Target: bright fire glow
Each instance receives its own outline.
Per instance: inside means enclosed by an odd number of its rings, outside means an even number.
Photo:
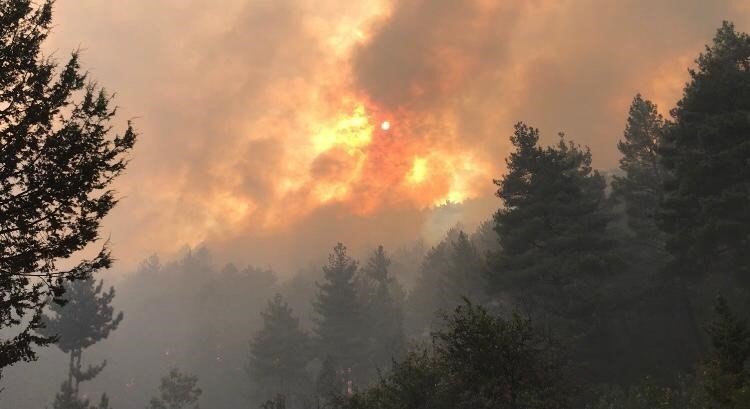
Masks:
[[[350,153],[361,149],[368,145],[372,139],[372,132],[373,128],[366,114],[364,106],[359,105],[354,108],[353,113],[338,118],[331,124],[327,124],[319,127],[312,137],[313,146],[315,153],[320,153],[336,147],[340,147],[345,149]]]
[[[381,124],[381,128],[383,131],[387,131],[390,129],[391,125],[389,121],[383,121]]]
[[[427,159],[420,157],[414,157],[412,168],[406,176],[407,181],[412,184],[418,184],[422,183],[425,179],[427,175]]]

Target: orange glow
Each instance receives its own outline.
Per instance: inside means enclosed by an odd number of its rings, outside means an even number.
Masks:
[[[422,183],[425,179],[427,175],[427,159],[419,157],[415,157],[413,163],[412,167],[409,173],[407,174],[406,179],[409,183],[413,184],[417,184]]]

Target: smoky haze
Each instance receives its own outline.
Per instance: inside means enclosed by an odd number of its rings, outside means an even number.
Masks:
[[[335,241],[345,240],[354,247],[375,241],[395,245],[427,234],[433,205],[448,198],[478,202],[458,218],[470,225],[487,218],[495,205],[490,178],[501,176],[512,123],[522,119],[539,127],[551,139],[559,130],[592,149],[598,168],[607,169],[617,165],[615,143],[622,134],[623,113],[635,92],[642,92],[662,107],[673,106],[687,77],[686,68],[720,21],[731,17],[740,27],[748,21],[748,8],[740,1],[515,1],[383,1],[379,2],[249,1],[231,0],[219,2],[126,0],[118,3],[80,0],[57,3],[56,28],[49,48],[59,56],[81,46],[86,66],[98,81],[116,91],[122,116],[134,118],[142,137],[127,174],[117,186],[124,199],[108,220],[107,230],[121,265],[131,267],[150,253],[172,254],[187,246],[207,245],[224,258],[287,269],[300,267]],[[375,126],[391,117],[396,141],[383,139],[376,129],[371,143],[344,152],[336,147],[310,152],[310,134],[350,112],[361,103]],[[426,158],[427,181],[415,186],[403,183],[416,158]],[[320,243],[305,246],[298,261],[285,255],[300,243]],[[337,189],[334,197],[322,198],[321,189]]]
[[[385,245],[401,288],[397,294],[417,307],[405,307],[407,335],[424,341],[430,324],[433,311],[416,311],[428,303],[413,296],[430,247],[440,242],[445,252],[462,237],[474,247],[477,261],[497,248],[497,235],[486,222],[501,205],[493,180],[504,175],[514,122],[523,121],[541,129],[542,145],[557,143],[558,132],[591,149],[595,167],[605,172],[617,168],[628,106],[638,92],[657,104],[664,117],[681,96],[695,59],[724,20],[732,20],[740,31],[750,31],[750,7],[746,0],[514,0],[380,0],[376,1],[256,0],[199,1],[195,0],[68,0],[55,3],[55,28],[45,51],[62,61],[71,49],[82,49],[82,65],[97,82],[115,92],[119,120],[132,119],[140,135],[125,174],[114,183],[121,200],[107,218],[101,236],[110,238],[116,267],[98,277],[117,288],[114,307],[125,312],[124,322],[108,339],[86,351],[85,362],[108,360],[108,366],[84,391],[108,391],[118,409],[143,408],[162,376],[175,365],[199,376],[207,408],[235,408],[248,402],[246,368],[249,340],[264,324],[259,313],[275,293],[283,294],[306,331],[314,327],[312,306],[331,248],[341,241],[362,266],[378,245]],[[48,406],[66,375],[67,357],[53,346],[41,351],[39,362],[4,371],[0,408],[29,409]],[[435,256],[437,268],[448,262]]]

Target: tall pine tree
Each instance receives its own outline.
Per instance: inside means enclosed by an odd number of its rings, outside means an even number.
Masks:
[[[389,368],[393,360],[401,357],[405,350],[405,340],[403,322],[402,301],[396,298],[401,291],[399,284],[389,271],[391,263],[382,245],[375,250],[365,266],[361,269],[361,273],[370,285],[366,286],[368,293],[365,313],[368,325],[369,343],[368,347],[372,370]]]
[[[296,395],[306,394],[310,385],[310,381],[306,366],[310,359],[310,341],[307,334],[300,328],[299,321],[280,294],[276,294],[265,310],[261,313],[263,320],[263,327],[252,340],[250,361],[247,368],[249,374],[259,389],[258,394],[264,400],[280,395],[290,400]]]
[[[497,254],[494,269],[488,276],[496,291],[503,292],[529,311],[548,330],[578,342],[578,352],[590,357],[601,352],[603,342],[580,342],[602,331],[607,324],[605,302],[608,298],[607,289],[608,279],[619,270],[620,259],[616,251],[616,244],[606,230],[613,217],[610,202],[605,198],[605,179],[592,169],[590,152],[562,139],[558,145],[545,148],[538,146],[539,131],[519,122],[511,139],[515,149],[507,160],[507,175],[495,182],[499,187],[497,194],[505,204],[495,215],[495,227],[499,237],[501,250]]]
[[[667,181],[664,209],[660,217],[661,224],[668,235],[667,249],[674,258],[670,269],[674,274],[684,275],[717,272],[727,275],[737,274],[745,284],[750,283],[750,169],[750,52],[750,35],[736,32],[732,23],[724,22],[710,46],[697,59],[697,68],[690,70],[691,79],[685,88],[683,96],[671,113],[675,123],[665,133],[661,149],[665,165],[673,176]]]
[[[655,104],[638,94],[631,103],[623,139],[618,142],[618,148],[623,156],[620,160],[620,169],[624,172],[624,176],[614,176],[612,184],[613,195],[624,202],[627,224],[642,252],[653,252],[663,247],[662,233],[655,221],[663,195],[663,186],[666,174],[658,150],[665,128],[665,121],[658,112]]]
[[[360,380],[364,376],[361,365],[364,360],[365,347],[364,332],[365,325],[363,321],[364,313],[355,287],[355,277],[358,267],[357,263],[347,255],[346,248],[343,244],[337,243],[329,257],[328,264],[323,267],[324,281],[318,284],[319,292],[313,304],[315,315],[317,343],[319,357],[324,360],[329,358],[338,365],[337,371],[346,375],[346,382]]]
[[[63,302],[52,303],[50,309],[55,314],[43,316],[43,327],[39,332],[48,337],[57,337],[56,345],[69,356],[68,378],[65,385],[71,390],[74,398],[78,397],[80,383],[95,378],[103,369],[107,362],[105,361],[97,365],[89,365],[86,369],[82,369],[82,354],[85,349],[108,337],[111,331],[115,330],[124,317],[122,312],[115,314],[111,304],[115,295],[114,288],[110,287],[109,291],[103,292],[103,281],[97,282],[92,278],[71,282],[65,285],[65,294]],[[64,384],[62,392],[67,392]]]

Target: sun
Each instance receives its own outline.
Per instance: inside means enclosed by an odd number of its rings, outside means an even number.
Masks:
[[[381,128],[383,131],[387,131],[390,129],[391,125],[391,123],[390,122],[386,120],[381,123]]]

